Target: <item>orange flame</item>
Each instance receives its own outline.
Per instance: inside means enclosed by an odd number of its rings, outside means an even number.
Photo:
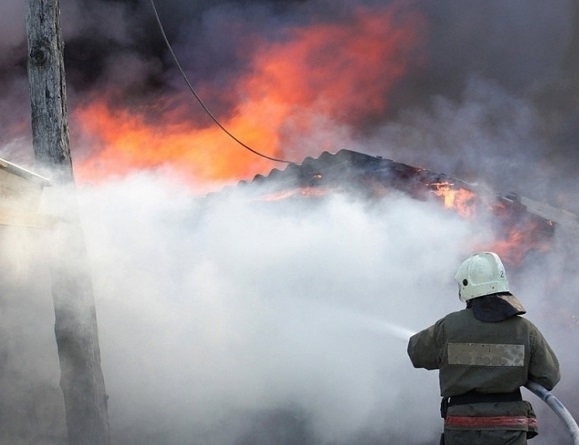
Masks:
[[[461,216],[468,217],[473,216],[476,210],[475,205],[475,199],[476,195],[473,191],[462,188],[454,188],[454,184],[449,182],[442,182],[436,183],[429,184],[434,188],[433,193],[442,198],[444,207],[449,209],[453,209],[458,212]]]
[[[551,238],[553,227],[551,222],[535,215],[530,214],[524,206],[513,203],[510,207],[501,201],[492,201],[489,196],[480,196],[473,191],[456,185],[452,182],[443,181],[427,184],[436,196],[440,197],[445,208],[454,210],[463,217],[480,217],[478,206],[491,211],[496,221],[495,234],[495,239],[486,245],[478,246],[478,249],[495,251],[506,263],[517,265],[521,263],[528,253],[535,251],[545,252],[550,249],[552,242]]]
[[[204,181],[222,180],[240,176],[244,177],[269,164],[262,158],[251,157],[249,153],[234,145],[220,129],[214,127],[202,129],[196,128],[187,123],[172,122],[150,123],[144,115],[135,114],[127,109],[114,110],[107,105],[105,101],[95,101],[87,106],[76,110],[74,115],[79,121],[85,135],[91,136],[94,142],[84,142],[92,146],[93,152],[85,159],[75,164],[75,173],[81,182],[97,182],[112,177],[125,175],[135,171],[166,168],[185,177],[194,178]],[[257,130],[250,127],[250,123],[233,118],[229,123],[234,132],[236,128],[244,134],[249,144],[274,138],[272,132],[265,128],[258,134]],[[265,150],[264,154],[275,155]]]
[[[395,5],[378,9],[359,9],[349,23],[336,24],[324,23],[290,29],[285,35],[286,41],[260,42],[251,56],[250,70],[241,76],[224,94],[237,94],[235,111],[221,121],[225,128],[247,145],[268,156],[278,158],[285,157],[284,150],[288,142],[316,134],[316,117],[322,116],[333,122],[342,123],[354,122],[385,110],[389,93],[417,58],[414,53],[421,42],[420,30],[424,28],[423,19],[416,13],[406,13]],[[143,169],[167,169],[199,182],[207,181],[244,179],[278,165],[256,156],[237,144],[216,126],[205,127],[184,119],[179,104],[183,96],[165,97],[171,111],[150,119],[156,104],[152,104],[146,111],[114,108],[101,97],[71,113],[78,124],[85,156],[75,160],[75,175],[80,182],[97,181]],[[329,138],[320,142],[319,151],[332,151],[336,142]]]
[[[505,210],[503,205],[494,205],[495,214],[503,223],[501,228],[498,232],[500,234],[489,249],[494,251],[507,262],[513,264],[520,264],[526,256],[532,252],[548,252],[552,246],[552,235],[554,227],[552,222],[535,216],[520,209],[516,212],[509,212]]]
[[[516,265],[520,264],[527,255],[532,252],[546,252],[550,250],[551,245],[545,240],[538,240],[533,234],[534,231],[532,227],[524,228],[513,228],[507,231],[503,239],[496,241],[487,249],[495,252],[507,263]]]

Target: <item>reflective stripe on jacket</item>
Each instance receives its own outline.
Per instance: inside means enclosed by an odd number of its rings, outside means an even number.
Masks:
[[[554,353],[538,329],[526,318],[515,316],[500,322],[490,323],[480,321],[475,318],[471,309],[465,309],[448,315],[430,327],[416,334],[409,339],[408,354],[414,366],[420,368],[440,370],[439,378],[441,397],[450,397],[473,391],[485,393],[498,393],[511,392],[522,386],[529,380],[533,380],[550,391],[560,379],[559,363]]]

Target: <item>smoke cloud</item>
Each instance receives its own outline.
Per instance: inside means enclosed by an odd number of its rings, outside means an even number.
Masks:
[[[390,440],[414,444],[431,443],[439,433],[437,373],[413,369],[405,353],[408,333],[426,327],[450,311],[461,309],[452,275],[488,227],[442,209],[437,203],[421,202],[395,194],[377,202],[363,202],[346,195],[332,195],[321,201],[272,202],[255,199],[267,190],[239,191],[192,198],[190,188],[148,175],[136,175],[120,182],[81,189],[78,198],[92,268],[102,357],[114,444],[177,444],[188,443],[227,444],[375,444]],[[2,310],[5,364],[1,387],[17,391],[1,405],[10,414],[8,404],[30,410],[26,417],[3,427],[20,440],[23,430],[45,437],[62,427],[62,421],[52,409],[63,405],[57,386],[59,371],[52,329],[53,319],[46,260],[49,234],[3,228],[3,267],[7,273],[3,285]],[[577,264],[562,231],[553,250],[509,271],[512,289],[525,304],[529,316],[543,331],[561,359],[564,378],[556,392],[573,413],[578,409],[572,391],[577,382],[571,371],[576,364],[576,273]],[[566,433],[558,419],[535,398],[543,430],[538,443],[551,443]],[[47,411],[53,415],[37,426]],[[30,391],[31,383],[43,391]]]
[[[460,308],[453,276],[457,266],[474,248],[492,240],[491,221],[470,221],[429,202],[418,202],[394,193],[372,203],[338,194],[320,200],[267,202],[258,199],[269,191],[257,188],[205,194],[278,166],[251,156],[232,156],[242,148],[214,142],[213,124],[189,94],[162,41],[148,1],[80,0],[62,3],[73,157],[78,173],[103,164],[106,181],[79,181],[78,201],[91,264],[113,444],[324,445],[424,444],[436,442],[441,427],[436,373],[412,369],[406,354],[405,336]],[[579,6],[573,1],[528,1],[523,9],[504,2],[335,0],[190,1],[168,0],[156,4],[169,38],[188,75],[216,116],[237,130],[253,130],[238,117],[250,115],[260,124],[252,145],[274,147],[275,155],[297,160],[345,147],[436,171],[502,192],[510,191],[577,213],[578,127]],[[2,226],[0,316],[3,338],[0,383],[0,436],[11,443],[63,443],[65,428],[47,260],[50,256],[50,233]],[[555,392],[573,413],[579,413],[574,371],[577,367],[577,232],[558,228],[554,248],[508,270],[511,286],[560,358],[563,378]],[[34,169],[29,126],[24,8],[21,1],[5,0],[0,8],[0,65],[1,157]],[[529,394],[539,414],[541,433],[535,443],[564,443],[569,438],[561,423],[545,405]],[[131,158],[126,150],[131,140],[103,136],[109,128],[91,106],[104,97],[111,122],[126,135],[145,134]],[[282,70],[261,62],[293,61]],[[237,167],[230,175],[207,174]],[[279,74],[301,67],[287,79]],[[186,164],[188,175],[174,168]],[[383,18],[383,27],[368,18]]]

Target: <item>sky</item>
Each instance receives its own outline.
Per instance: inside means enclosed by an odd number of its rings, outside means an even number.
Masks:
[[[338,193],[320,201],[265,203],[234,184],[287,165],[252,154],[221,132],[192,95],[163,42],[149,1],[77,0],[61,4],[66,67],[71,149],[77,183],[77,198],[91,266],[113,444],[322,444],[435,443],[440,432],[436,373],[413,369],[406,355],[406,337],[460,307],[453,278],[458,265],[477,247],[492,241],[491,220],[468,220],[431,202],[416,201],[395,192],[373,203]],[[164,1],[157,4],[159,16],[185,74],[214,116],[240,140],[264,155],[300,164],[307,157],[348,149],[422,167],[503,193],[513,192],[564,210],[577,212],[578,119],[579,9],[576,2],[557,0],[552,2],[376,1]],[[0,309],[4,337],[1,414],[12,420],[0,433],[14,442],[64,435],[47,261],[54,261],[47,232],[3,227],[0,261],[6,271]],[[560,358],[563,378],[555,392],[573,413],[579,411],[576,389],[577,289],[576,231],[557,230],[552,249],[507,268],[513,289]],[[5,132],[0,136],[0,157],[35,170],[29,119],[24,4],[11,0],[0,4],[0,114]],[[538,412],[542,433],[534,443],[563,443],[568,439],[560,421],[535,396],[527,394]],[[60,191],[45,189],[47,197]]]

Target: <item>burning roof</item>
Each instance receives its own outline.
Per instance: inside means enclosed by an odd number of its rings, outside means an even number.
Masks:
[[[260,198],[269,201],[302,198],[320,198],[330,193],[343,192],[371,199],[379,199],[391,192],[399,192],[418,200],[426,201],[433,200],[438,202],[445,208],[458,212],[464,218],[492,217],[495,237],[495,245],[487,247],[498,252],[507,263],[519,264],[527,254],[534,251],[547,251],[551,246],[556,225],[560,224],[577,227],[577,217],[571,214],[511,193],[499,194],[485,188],[456,179],[444,174],[383,158],[348,150],[342,150],[334,154],[325,151],[317,158],[307,157],[301,164],[290,164],[285,170],[274,169],[267,175],[256,175],[252,181],[242,181],[241,186],[268,184],[268,193]]]

